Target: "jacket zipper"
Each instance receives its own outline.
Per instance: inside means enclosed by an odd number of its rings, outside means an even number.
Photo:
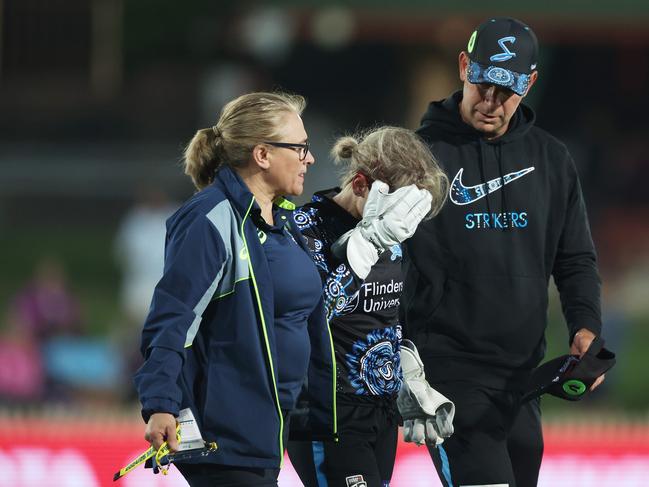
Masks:
[[[337,368],[336,364],[335,351],[329,318],[325,312],[325,324],[326,322],[329,340],[331,356],[332,370],[332,408],[333,434],[334,442],[338,442],[337,415]],[[277,200],[275,203],[282,208],[291,211],[295,211],[295,205],[287,200],[283,199],[278,204]],[[311,253],[308,247],[304,245],[300,245],[301,248],[310,255]],[[296,238],[303,238],[298,231],[296,231]]]
[[[331,354],[332,366],[333,404],[333,429],[334,443],[339,441],[338,435],[337,422],[337,369],[334,346],[333,342],[333,338],[330,325],[329,320],[325,312],[325,320],[329,337]]]
[[[283,437],[284,421],[279,400],[279,396],[277,388],[277,382],[272,360],[272,356],[269,343],[267,330],[258,287],[251,260],[244,229],[245,222],[249,215],[251,209],[255,200],[253,196],[246,212],[242,220],[240,232],[243,240],[247,255],[249,269],[252,280],[260,315],[261,323],[271,376],[276,405],[280,422],[279,439],[279,445],[280,469],[283,465],[284,452],[283,441]]]

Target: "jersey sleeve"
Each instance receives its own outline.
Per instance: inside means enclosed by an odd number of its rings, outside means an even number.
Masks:
[[[328,321],[340,314],[354,297],[361,290],[364,280],[354,273],[345,255],[339,256],[332,251],[332,244],[345,233],[339,229],[334,229],[332,225],[327,223],[328,219],[323,217],[316,208],[311,207],[308,211],[304,211],[308,216],[308,221],[298,226],[314,259],[317,268],[322,280],[325,312]]]

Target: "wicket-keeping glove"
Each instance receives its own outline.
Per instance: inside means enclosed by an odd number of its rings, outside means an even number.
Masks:
[[[366,201],[361,222],[353,229],[341,236],[332,247],[333,253],[341,254],[341,249],[345,249],[347,259],[352,269],[359,278],[365,279],[383,251],[402,242],[413,235],[418,225],[431,210],[432,195],[426,189],[420,189],[415,185],[404,186],[390,193],[388,184],[376,179],[372,185]]]
[[[419,356],[416,346],[410,340],[404,339],[401,343],[401,364],[403,376],[403,383],[397,398],[397,405],[404,422],[403,432],[405,441],[421,445],[425,443],[435,446],[440,444],[454,432],[453,421],[455,410],[454,403],[431,387],[425,379],[424,367]]]

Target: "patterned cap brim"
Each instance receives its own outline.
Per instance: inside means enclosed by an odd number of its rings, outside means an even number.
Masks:
[[[475,84],[485,83],[498,85],[509,89],[521,96],[524,96],[529,85],[530,75],[519,73],[496,66],[486,66],[471,60],[469,66],[467,73],[467,78],[470,83]]]

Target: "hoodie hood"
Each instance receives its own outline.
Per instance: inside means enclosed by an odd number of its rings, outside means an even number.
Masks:
[[[456,142],[469,139],[483,138],[484,134],[462,120],[459,109],[459,105],[462,99],[462,91],[457,91],[451,96],[443,100],[431,102],[422,119],[418,133],[425,138],[432,136],[437,139]],[[521,103],[510,121],[507,132],[497,139],[484,142],[495,144],[503,144],[522,137],[535,125],[535,112],[529,107]]]

